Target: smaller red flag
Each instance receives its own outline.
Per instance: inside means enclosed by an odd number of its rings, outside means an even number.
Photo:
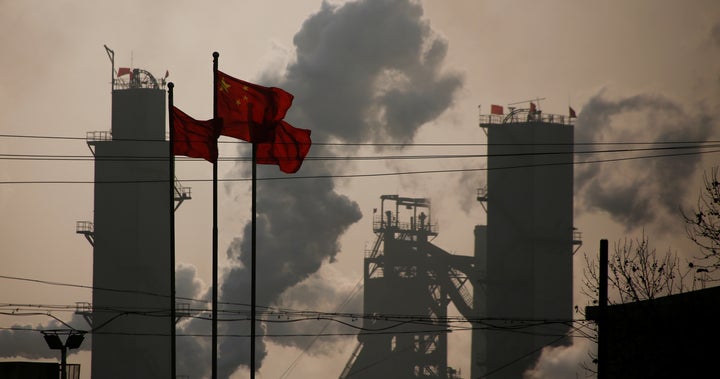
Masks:
[[[536,106],[535,104],[531,102],[530,105],[530,112],[536,112]]]
[[[504,114],[504,111],[502,106],[493,104],[491,106],[491,114],[502,115]]]
[[[279,120],[274,127],[275,132],[273,141],[269,142],[261,142],[257,144],[256,164],[265,164],[278,165],[281,171],[285,173],[294,173],[299,170],[311,146],[311,130],[296,128],[283,120]]]
[[[173,105],[172,110],[174,139],[173,137],[173,154],[186,156],[196,158],[202,158],[212,163],[216,162],[218,157],[217,140],[219,138],[221,126],[217,120],[212,120],[202,121],[196,120],[180,110]]]
[[[569,117],[571,118],[575,118],[577,117],[576,114],[575,110],[571,107],[569,107]]]

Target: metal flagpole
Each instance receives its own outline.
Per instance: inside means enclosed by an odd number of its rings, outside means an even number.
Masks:
[[[212,345],[212,379],[217,379],[217,350],[218,340],[217,335],[218,277],[218,233],[217,220],[218,216],[217,193],[217,160],[213,164],[213,230],[212,253]],[[219,52],[213,52],[213,118],[217,119],[217,80],[218,62]]]
[[[256,162],[257,142],[254,141],[251,143],[252,147],[252,158],[251,203],[251,225],[252,231],[251,254],[251,327],[250,331],[251,337],[251,344],[250,349],[251,353],[250,370],[250,378],[255,379],[255,349],[256,327],[256,172],[257,166]],[[255,126],[251,124],[251,128]],[[250,109],[250,114],[252,114]]]
[[[169,189],[170,235],[170,314],[171,348],[171,378],[176,378],[176,305],[175,295],[176,291],[175,274],[175,231],[174,198],[175,189],[174,176],[175,169],[174,164],[174,132],[173,93],[174,83],[168,83],[169,137],[169,148],[168,152],[169,164]]]

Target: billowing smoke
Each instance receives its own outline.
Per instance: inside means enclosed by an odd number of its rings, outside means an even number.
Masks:
[[[451,104],[455,91],[461,86],[461,80],[457,75],[441,74],[440,69],[447,51],[447,42],[434,36],[431,27],[422,17],[422,7],[414,1],[370,1],[366,0],[346,4],[338,9],[324,2],[321,10],[305,22],[294,40],[297,50],[297,62],[289,67],[286,85],[295,95],[298,108],[292,111],[294,117],[301,125],[311,125],[316,136],[328,140],[334,137],[347,142],[358,142],[373,140],[410,142],[420,126],[440,115]]]
[[[620,159],[611,163],[589,163],[576,166],[576,210],[580,212],[604,211],[615,221],[625,226],[628,231],[653,224],[660,231],[681,222],[679,211],[690,190],[698,187],[686,185],[696,178],[702,159],[698,149],[653,150],[598,154],[577,154],[580,161]],[[715,120],[699,106],[693,113],[689,113],[677,102],[665,97],[645,94],[613,100],[606,98],[602,92],[589,100],[580,113],[575,128],[576,151],[601,150],[630,150],[692,145],[710,139]],[[664,155],[668,158],[629,159],[638,157]],[[686,155],[676,155],[679,153],[695,153]],[[693,143],[677,144],[682,141]]]
[[[288,67],[285,77],[278,85],[296,96],[287,119],[294,126],[311,129],[314,142],[410,142],[421,126],[437,117],[452,104],[453,95],[463,82],[458,75],[441,73],[441,69],[447,50],[447,43],[435,35],[423,16],[421,4],[410,0],[362,0],[338,6],[323,3],[320,10],[306,21],[295,37],[296,61]],[[339,239],[349,226],[358,221],[362,215],[356,202],[336,192],[333,178],[259,181],[257,191],[257,304],[262,307],[291,305],[296,309],[318,309],[320,299],[341,301],[345,296],[327,282],[308,280],[325,263],[332,263],[340,249]],[[236,238],[226,251],[233,268],[225,273],[221,289],[222,301],[237,304],[250,304],[250,254],[251,228],[248,223],[241,237]],[[249,366],[249,338],[227,337],[221,339],[219,363],[220,377],[227,377],[241,366]],[[344,172],[343,164],[307,160],[298,175],[329,176]],[[223,322],[220,326],[220,335],[245,336],[249,331],[249,322]],[[284,334],[296,327],[267,322],[259,333]],[[276,343],[306,347],[310,341],[306,337],[275,339]],[[258,369],[267,353],[263,339],[257,338],[256,355]],[[310,151],[310,156],[333,154],[333,149],[316,143]],[[260,167],[259,177],[279,175],[276,167]],[[304,297],[299,297],[293,287],[301,283]],[[247,174],[247,167],[237,166],[236,171]],[[343,154],[351,153],[350,147],[341,147]],[[313,349],[321,352],[324,347],[316,343]]]
[[[197,270],[193,265],[180,264],[176,269],[176,292],[178,308],[183,308],[179,305],[185,303],[190,311],[190,315],[182,315],[177,330],[178,337],[176,345],[177,353],[177,373],[192,378],[203,378],[209,374],[208,364],[200,364],[196,362],[209,362],[211,359],[210,355],[212,326],[210,321],[212,316],[210,312],[204,312],[199,310],[210,309],[211,299],[211,291],[197,276]]]
[[[597,369],[596,364],[592,362],[596,354],[597,347],[596,342],[586,339],[577,338],[571,346],[566,346],[548,347],[544,348],[538,361],[534,367],[526,371],[523,376],[524,379],[569,379],[593,377]]]
[[[720,23],[716,23],[712,28],[710,34],[710,40],[713,46],[717,48],[718,47],[720,47]]]

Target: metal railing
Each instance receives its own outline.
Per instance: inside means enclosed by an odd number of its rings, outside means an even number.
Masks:
[[[112,139],[112,132],[110,131],[89,131],[87,132],[86,133],[86,141],[111,141]]]
[[[479,116],[479,122],[481,127],[491,125],[495,125],[511,123],[546,123],[568,125],[573,125],[572,119],[568,116],[564,115],[551,114],[547,114],[540,112],[517,112],[505,115],[499,115],[491,114]]]
[[[93,222],[89,221],[77,221],[76,224],[76,233],[80,234],[91,233],[91,235],[94,231],[94,226]]]

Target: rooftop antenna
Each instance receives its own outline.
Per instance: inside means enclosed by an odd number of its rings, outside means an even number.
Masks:
[[[114,65],[114,51],[111,49],[106,45],[104,45],[104,49],[105,48],[109,58],[111,62],[111,87],[114,83],[115,72]]]
[[[537,106],[537,108],[540,108],[540,100],[544,100],[547,98],[543,97],[543,98],[536,97],[535,99],[525,100],[506,104],[509,105],[513,105],[531,102],[535,102]]]

